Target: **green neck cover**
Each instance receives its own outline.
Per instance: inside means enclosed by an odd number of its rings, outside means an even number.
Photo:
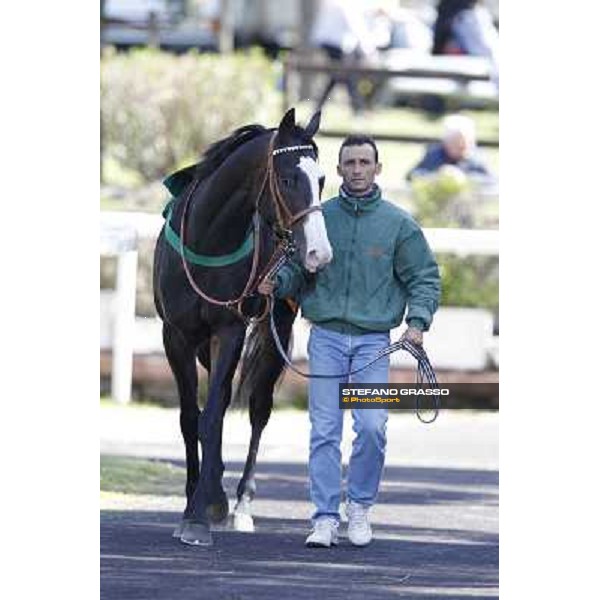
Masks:
[[[231,265],[239,261],[244,258],[252,252],[254,247],[253,231],[251,229],[242,245],[235,251],[227,255],[213,256],[197,254],[185,246],[183,250],[185,259],[192,264],[208,267],[221,267]],[[165,236],[170,245],[181,255],[181,241],[179,236],[171,226],[170,221],[172,210],[172,200],[163,213],[166,219],[165,230]]]

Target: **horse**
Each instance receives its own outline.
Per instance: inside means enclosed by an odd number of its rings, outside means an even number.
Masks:
[[[236,530],[253,531],[251,504],[257,490],[254,477],[260,438],[272,411],[274,386],[285,367],[265,319],[269,305],[283,344],[287,349],[297,308],[288,302],[256,293],[260,280],[273,274],[274,259],[285,251],[303,266],[308,278],[333,259],[320,203],[325,178],[318,164],[318,148],[313,139],[320,125],[320,111],[314,114],[305,128],[296,124],[294,108],[287,111],[276,129],[257,124],[247,125],[211,145],[198,163],[170,175],[164,182],[174,198],[162,214],[167,218],[156,240],[153,271],[154,302],[162,324],[164,349],[177,386],[180,403],[180,426],[186,453],[186,507],[173,536],[190,545],[212,545],[211,524],[225,521],[229,515],[229,502],[223,487],[222,432],[224,415],[232,399],[232,381],[239,363],[240,373],[234,401],[249,405],[251,436],[244,471],[237,487],[237,500],[233,513]],[[208,372],[208,391],[202,411],[198,405],[198,361]],[[202,449],[201,465],[199,459],[198,438]]]

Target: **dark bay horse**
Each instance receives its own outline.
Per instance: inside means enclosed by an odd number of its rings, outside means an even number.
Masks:
[[[274,345],[267,321],[258,317],[265,314],[266,298],[256,293],[256,287],[269,268],[282,240],[293,244],[298,259],[311,274],[333,259],[320,206],[320,199],[324,178],[317,161],[317,148],[313,138],[319,127],[320,113],[314,115],[305,129],[296,125],[294,109],[290,109],[275,130],[258,125],[245,126],[208,148],[201,162],[171,175],[164,183],[176,197],[166,212],[166,222],[156,242],[154,265],[154,295],[157,311],[163,322],[163,343],[180,395],[180,424],[186,451],[186,504],[181,523],[173,534],[189,545],[211,545],[210,523],[223,521],[228,515],[228,499],[223,487],[222,435],[224,414],[232,398],[232,380],[239,361],[241,365],[237,394],[250,406],[251,439],[244,471],[238,486],[234,522],[239,529],[253,529],[250,505],[255,493],[254,471],[261,434],[271,414],[274,386],[283,370],[283,362]],[[284,301],[276,300],[273,309],[279,335],[287,346],[296,312]],[[197,359],[208,372],[208,392],[202,411],[198,405]],[[199,463],[198,438],[203,452]]]

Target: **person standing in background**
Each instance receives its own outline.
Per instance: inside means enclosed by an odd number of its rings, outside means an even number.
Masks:
[[[376,38],[368,23],[363,4],[360,0],[322,0],[311,34],[311,45],[322,49],[334,64],[345,65],[367,59],[371,59],[377,55],[377,45]],[[321,110],[336,85],[343,84],[347,87],[354,113],[361,113],[365,108],[365,101],[359,91],[357,75],[349,74],[345,76],[332,75],[326,86],[316,102],[315,111]]]
[[[434,39],[432,53],[436,55],[445,54],[460,54],[485,57],[490,61],[491,75],[492,80],[498,85],[499,77],[499,37],[490,10],[482,4],[481,0],[440,0],[437,9],[437,17],[434,27]]]

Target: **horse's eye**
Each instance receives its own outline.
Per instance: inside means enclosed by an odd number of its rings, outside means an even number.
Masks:
[[[289,177],[283,178],[281,180],[283,186],[287,188],[292,188],[296,187],[297,182],[297,178],[298,177],[294,176],[293,177]]]

